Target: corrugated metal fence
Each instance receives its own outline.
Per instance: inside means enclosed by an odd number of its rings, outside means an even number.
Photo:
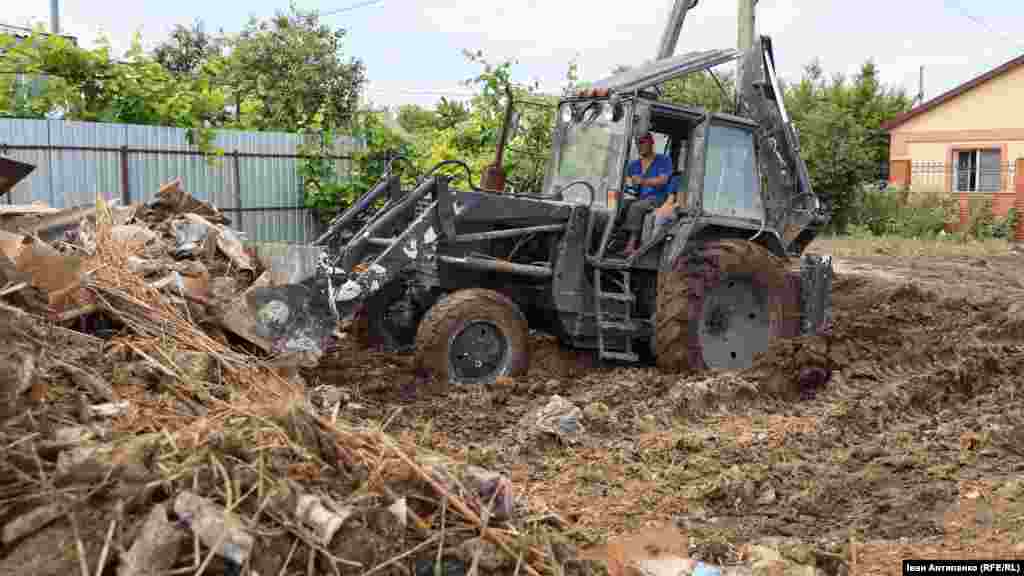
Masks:
[[[226,151],[218,166],[210,166],[202,155],[187,143],[185,129],[166,127],[50,120],[0,119],[0,152],[37,166],[33,174],[0,200],[14,205],[42,201],[53,207],[61,208],[94,203],[97,193],[129,203],[151,202],[160,185],[180,176],[187,191],[198,199],[209,202],[227,213],[233,227],[242,231],[252,241],[301,243],[313,241],[320,228],[312,211],[303,207],[302,184],[298,172],[300,158],[297,151],[302,139],[298,134],[262,132],[219,131],[215,143]],[[349,155],[355,144],[348,138],[338,144],[335,160],[339,174],[348,174],[351,169]]]

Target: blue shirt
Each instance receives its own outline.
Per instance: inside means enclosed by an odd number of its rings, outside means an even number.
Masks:
[[[667,156],[663,154],[657,153],[646,171],[641,175],[642,169],[641,159],[637,159],[630,162],[627,171],[627,177],[634,176],[639,176],[645,179],[649,179],[664,176],[671,178],[673,168],[671,159]],[[639,199],[655,198],[659,203],[667,197],[668,187],[669,182],[666,180],[665,184],[656,187],[650,186],[644,186],[638,187]]]

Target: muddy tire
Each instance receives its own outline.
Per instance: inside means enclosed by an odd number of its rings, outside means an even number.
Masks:
[[[664,372],[700,372],[710,368],[741,369],[751,366],[757,353],[765,351],[778,338],[786,335],[794,314],[799,314],[798,305],[787,291],[786,263],[762,246],[745,240],[724,239],[695,245],[678,256],[669,269],[658,274],[654,345],[657,366]]]
[[[416,328],[415,318],[397,324],[389,315],[389,310],[402,296],[401,284],[395,283],[388,286],[366,301],[359,304],[353,312],[351,334],[356,344],[362,348],[393,352],[402,352],[415,346]]]
[[[529,335],[527,321],[515,303],[502,294],[487,289],[466,289],[449,294],[438,301],[427,313],[419,324],[416,339],[416,363],[418,371],[443,384],[468,385],[490,385],[500,377],[514,377],[524,375],[529,367]]]

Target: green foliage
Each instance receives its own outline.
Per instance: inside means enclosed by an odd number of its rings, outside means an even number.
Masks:
[[[227,41],[226,37],[222,34],[214,35],[207,33],[201,21],[196,21],[191,28],[178,24],[167,39],[162,42],[154,49],[152,54],[155,61],[171,73],[177,75],[194,75],[202,73],[204,66],[223,57]]]
[[[272,18],[264,20],[251,19],[241,33],[229,40],[230,54],[224,61],[224,79],[232,88],[236,101],[245,105],[239,114],[239,123],[249,129],[297,131],[309,128],[336,128],[347,126],[352,120],[365,79],[365,68],[359,59],[343,60],[341,54],[342,42],[347,32],[343,29],[334,30],[320,22],[317,12],[303,12],[292,3],[290,13],[279,12]]]
[[[139,38],[119,62],[105,43],[86,51],[63,38],[37,34],[22,44],[0,35],[0,116],[40,118],[54,116],[75,120],[178,126],[186,129],[191,142],[207,153],[222,154],[213,144],[215,128],[296,132],[307,136],[302,151],[310,157],[299,164],[306,204],[329,216],[369,189],[383,172],[389,154],[401,154],[411,161],[403,176],[409,183],[443,160],[462,159],[471,167],[475,186],[487,165],[493,162],[504,116],[506,91],[511,89],[520,127],[510,138],[503,160],[509,186],[518,191],[540,191],[548,159],[557,97],[540,93],[538,84],[514,81],[515,60],[490,62],[481,51],[464,51],[467,60],[480,66],[480,73],[465,82],[477,92],[467,103],[442,99],[433,110],[412,105],[399,107],[395,123],[385,111],[357,112],[358,97],[367,78],[361,61],[343,56],[342,46],[347,32],[322,24],[317,13],[302,11],[292,4],[290,10],[266,19],[252,19],[238,35],[208,34],[198,21],[190,27],[178,26],[149,56],[141,51]],[[881,192],[865,192],[863,183],[873,180],[888,157],[888,137],[880,128],[881,121],[909,108],[910,102],[903,92],[883,88],[875,65],[869,60],[853,78],[837,75],[827,79],[816,61],[806,67],[802,80],[784,88],[787,108],[799,131],[814,190],[833,208],[832,229],[841,231],[852,225],[876,234],[899,229],[909,234],[929,234],[943,227],[945,208],[939,204],[921,205],[912,210]],[[662,86],[665,100],[729,113],[734,106],[735,76],[731,69],[714,76],[701,72]],[[340,133],[365,143],[351,161],[351,169],[339,169],[335,143]],[[980,218],[975,229],[978,234],[1006,234],[1013,224]],[[563,87],[565,93],[582,87],[576,62],[569,62]],[[463,170],[451,166],[444,171],[464,181]]]
[[[149,56],[142,51],[139,35],[121,61],[115,58],[102,38],[95,49],[82,49],[64,38],[37,33],[20,43],[10,36],[0,34],[0,116],[41,118],[54,116],[72,120],[173,126],[185,128],[190,142],[204,152],[218,155],[224,152],[213,146],[215,128],[299,132],[345,128],[352,121],[366,73],[359,60],[343,60],[340,49],[346,32],[321,24],[316,13],[299,11],[293,4],[290,11],[264,20],[252,19],[241,33],[233,36],[207,34],[199,21],[190,28],[179,26]],[[21,74],[37,80],[28,83]]]
[[[131,49],[126,53],[124,62],[117,62],[111,56],[109,46],[102,42],[92,50],[78,47],[63,37],[46,35],[36,32],[22,42],[15,42],[13,37],[0,35],[0,116],[39,118],[57,116],[72,120],[166,125],[185,128],[190,141],[205,152],[214,153],[212,123],[224,109],[227,94],[206,77],[176,78],[158,63],[142,53],[140,36],[135,36]],[[25,94],[26,78],[35,81],[29,85],[35,88],[30,94]]]
[[[918,191],[889,188],[882,190],[872,187],[864,187],[856,198],[846,234],[853,237],[872,237],[891,236],[908,238],[929,239],[944,235],[957,241],[999,239],[1010,239],[1014,235],[1019,217],[1017,209],[1011,209],[1002,217],[994,215],[992,199],[972,198],[969,202],[967,226],[963,230],[945,231],[951,228],[959,228],[960,216],[959,200],[955,196],[938,190]]]
[[[814,190],[832,210],[831,228],[836,231],[843,232],[857,211],[857,197],[862,183],[878,179],[879,167],[888,160],[888,136],[880,127],[884,120],[909,109],[911,101],[902,90],[890,90],[881,85],[877,68],[869,59],[852,79],[838,74],[827,80],[819,64],[814,62],[807,66],[800,82],[784,88],[786,107],[800,134],[802,153],[806,162]]]
[[[998,221],[993,230],[993,234],[994,238],[1008,239],[1012,239],[1015,235],[1019,222],[1020,215],[1015,208],[1010,208],[1006,216]]]
[[[980,239],[1013,239],[1019,216],[1015,208],[1011,208],[1005,216],[1001,217],[994,214],[992,200],[988,198],[972,198],[969,202],[969,215],[967,231],[973,237]]]
[[[722,73],[717,73],[713,76],[710,72],[695,74],[679,79],[668,82],[663,85],[663,94],[666,101],[680,105],[698,106],[712,112],[735,112],[735,71],[726,71]]]
[[[300,162],[299,171],[304,183],[305,205],[316,210],[323,220],[329,220],[376,184],[385,172],[389,157],[404,156],[410,163],[399,161],[394,162],[394,170],[401,173],[404,185],[413,184],[416,174],[406,168],[410,164],[415,166],[419,152],[414,144],[402,138],[398,132],[387,124],[385,112],[363,114],[347,134],[363,144],[353,152],[351,158],[351,168],[342,175],[337,169],[337,161],[326,158],[331,155],[338,155],[336,144],[338,136],[335,132],[310,133],[310,138],[315,144],[303,146],[300,153],[312,156]]]
[[[538,192],[543,182],[543,177],[551,146],[551,130],[557,105],[557,97],[541,94],[538,83],[522,84],[512,81],[512,68],[517,62],[509,59],[496,64],[489,61],[481,51],[463,51],[468,60],[482,66],[482,73],[465,81],[465,85],[478,87],[479,93],[471,100],[469,118],[444,134],[441,145],[432,147],[429,163],[435,163],[444,159],[443,154],[453,152],[471,165],[475,178],[479,178],[485,167],[493,162],[504,119],[506,88],[510,90],[519,116],[518,131],[510,136],[503,161],[508,183],[514,190]],[[576,80],[574,63],[570,62],[566,77],[569,89]]]
[[[853,198],[855,210],[851,212],[851,219],[846,232],[856,229],[858,233],[879,236],[891,235],[912,238],[931,238],[943,232],[947,225],[956,221],[959,210],[957,201],[950,195],[934,191],[914,191],[889,188],[881,190],[871,186],[863,188],[859,196]]]
[[[446,98],[442,97],[439,102],[434,113],[436,117],[435,127],[441,130],[453,128],[470,117],[469,116],[469,108],[461,102],[457,101],[450,101]]]
[[[412,133],[421,133],[428,132],[437,128],[440,122],[440,118],[437,112],[414,105],[403,105],[398,107],[397,120],[401,127]]]
[[[401,170],[404,184],[408,186],[443,160],[460,159],[471,167],[473,182],[467,182],[465,170],[457,166],[444,166],[438,171],[453,177],[455,184],[466,187],[477,185],[485,167],[494,161],[505,112],[506,88],[512,91],[516,111],[520,114],[518,130],[510,136],[503,160],[508,185],[518,191],[539,191],[551,146],[550,139],[558,97],[542,95],[536,83],[523,85],[512,79],[513,59],[492,64],[481,51],[463,51],[466,58],[482,68],[481,72],[463,83],[477,89],[477,93],[466,103],[450,101],[442,98],[433,111],[412,105],[397,108],[397,123],[388,123],[387,111],[360,114],[350,131],[365,146],[355,154],[350,175],[333,174],[310,167],[304,168],[303,177],[315,180],[307,186],[307,205],[317,207],[325,218],[345,207],[376,184],[384,171],[389,155],[402,155],[410,162],[396,162],[393,168]],[[570,64],[566,79],[570,87],[576,81],[574,64]],[[401,129],[410,135],[404,138]]]

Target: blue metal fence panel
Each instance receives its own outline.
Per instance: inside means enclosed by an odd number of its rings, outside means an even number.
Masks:
[[[49,125],[51,152],[50,167],[53,174],[53,187],[48,201],[52,207],[65,208],[95,202],[98,193],[110,201],[121,196],[119,155],[116,151],[71,150],[58,148],[62,146],[117,149],[124,144],[124,125],[65,121],[46,121]]]
[[[230,190],[229,173],[222,161],[212,167],[203,156],[190,153],[195,149],[187,144],[185,129],[168,127],[126,126],[126,143],[132,151],[128,154],[130,191],[132,202],[152,202],[160,186],[176,178],[181,178],[183,188],[197,199],[211,203],[220,208],[228,207],[223,202],[224,190]]]
[[[51,151],[47,148],[50,144],[48,128],[46,121],[12,119],[0,121],[0,147],[6,144],[11,145],[37,146],[42,148],[26,150],[9,150],[9,156],[14,159],[32,164],[37,167],[30,176],[13,188],[0,201],[9,204],[28,204],[36,200],[49,202],[52,186],[52,176],[49,162]]]
[[[212,165],[188,144],[184,128],[46,120],[0,119],[0,145],[40,147],[32,150],[11,150],[10,156],[37,165],[36,172],[8,194],[8,203],[45,202],[54,207],[66,207],[94,202],[97,193],[114,200],[125,197],[125,184],[130,202],[150,203],[161,185],[180,176],[186,192],[227,212],[233,223],[249,240],[276,242],[309,242],[317,234],[318,226],[310,211],[303,208],[302,182],[298,173],[301,136],[288,133],[219,131],[214,143],[226,152]],[[350,138],[340,138],[336,148],[350,152],[361,144]],[[338,166],[345,172],[351,169],[349,162],[341,160]]]

